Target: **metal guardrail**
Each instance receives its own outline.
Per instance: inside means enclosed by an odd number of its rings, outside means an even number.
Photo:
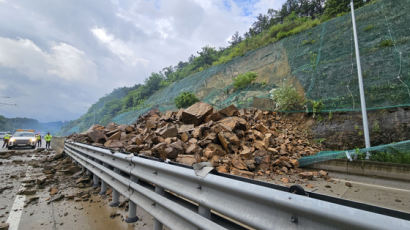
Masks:
[[[311,198],[227,177],[209,174],[204,177],[197,176],[193,169],[117,152],[80,143],[66,142],[64,149],[67,154],[89,172],[93,174],[94,185],[98,186],[101,182],[101,194],[105,193],[108,184],[113,190],[112,206],[118,205],[119,194],[129,199],[129,212],[127,222],[132,222],[138,220],[136,213],[137,204],[155,218],[154,229],[162,229],[162,223],[171,229],[281,229],[410,229],[410,220],[376,213],[321,200]]]

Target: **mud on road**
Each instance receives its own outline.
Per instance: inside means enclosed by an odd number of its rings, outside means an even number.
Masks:
[[[111,188],[106,195],[98,195],[99,188],[93,188],[91,178],[87,176],[68,158],[51,150],[50,151],[40,148],[35,150],[0,150],[0,227],[11,229],[109,229],[152,229],[153,222],[152,217],[141,209],[137,209],[137,214],[140,219],[137,223],[128,224],[124,221],[127,217],[128,202],[122,196],[120,207],[113,208],[108,205],[111,200]]]

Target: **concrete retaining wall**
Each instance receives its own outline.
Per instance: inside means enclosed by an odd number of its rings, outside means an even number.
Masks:
[[[383,178],[410,181],[410,165],[377,162],[361,161],[355,161],[351,162],[346,160],[334,160],[325,162],[318,163],[308,166],[311,168],[320,169],[337,172],[367,176],[375,176]]]

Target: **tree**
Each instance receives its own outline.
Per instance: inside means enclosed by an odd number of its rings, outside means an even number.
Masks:
[[[240,36],[238,31],[235,32],[235,33],[231,38],[229,42],[231,46],[233,46],[241,42],[242,41],[242,37]]]
[[[350,0],[327,0],[325,4],[325,10],[324,12],[325,16],[330,17],[328,18],[334,17],[341,13],[348,12],[350,11]],[[361,7],[361,6],[365,5],[365,4],[370,1],[358,0],[354,0],[354,4],[355,8]]]
[[[196,52],[200,55],[193,60],[194,69],[196,70],[202,67],[203,68],[205,68],[212,65],[212,63],[218,59],[218,52],[212,47],[206,46],[201,49],[203,50]]]

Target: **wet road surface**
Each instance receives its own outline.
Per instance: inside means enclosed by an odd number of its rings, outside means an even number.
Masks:
[[[47,151],[37,152],[30,149],[21,149],[9,151],[5,149],[0,149],[0,223],[9,223],[9,230],[18,229],[114,229],[153,229],[153,218],[148,213],[137,207],[137,215],[140,219],[137,223],[128,224],[124,220],[127,216],[127,203],[122,196],[120,200],[123,206],[116,208],[109,207],[111,197],[109,194],[104,196],[98,195],[99,188],[94,189],[88,185],[77,186],[72,175],[66,175],[58,170],[54,174],[45,174],[43,169],[46,169],[48,164],[52,165],[57,162],[42,162],[48,158],[52,158],[55,153],[51,151]],[[58,192],[52,196],[50,192],[51,188],[56,188]],[[46,181],[41,185],[39,184],[42,177],[47,177]],[[58,168],[58,164],[62,164],[61,159],[56,165],[48,168]],[[62,197],[61,199],[50,203],[51,200]],[[18,195],[19,191],[23,193]]]

